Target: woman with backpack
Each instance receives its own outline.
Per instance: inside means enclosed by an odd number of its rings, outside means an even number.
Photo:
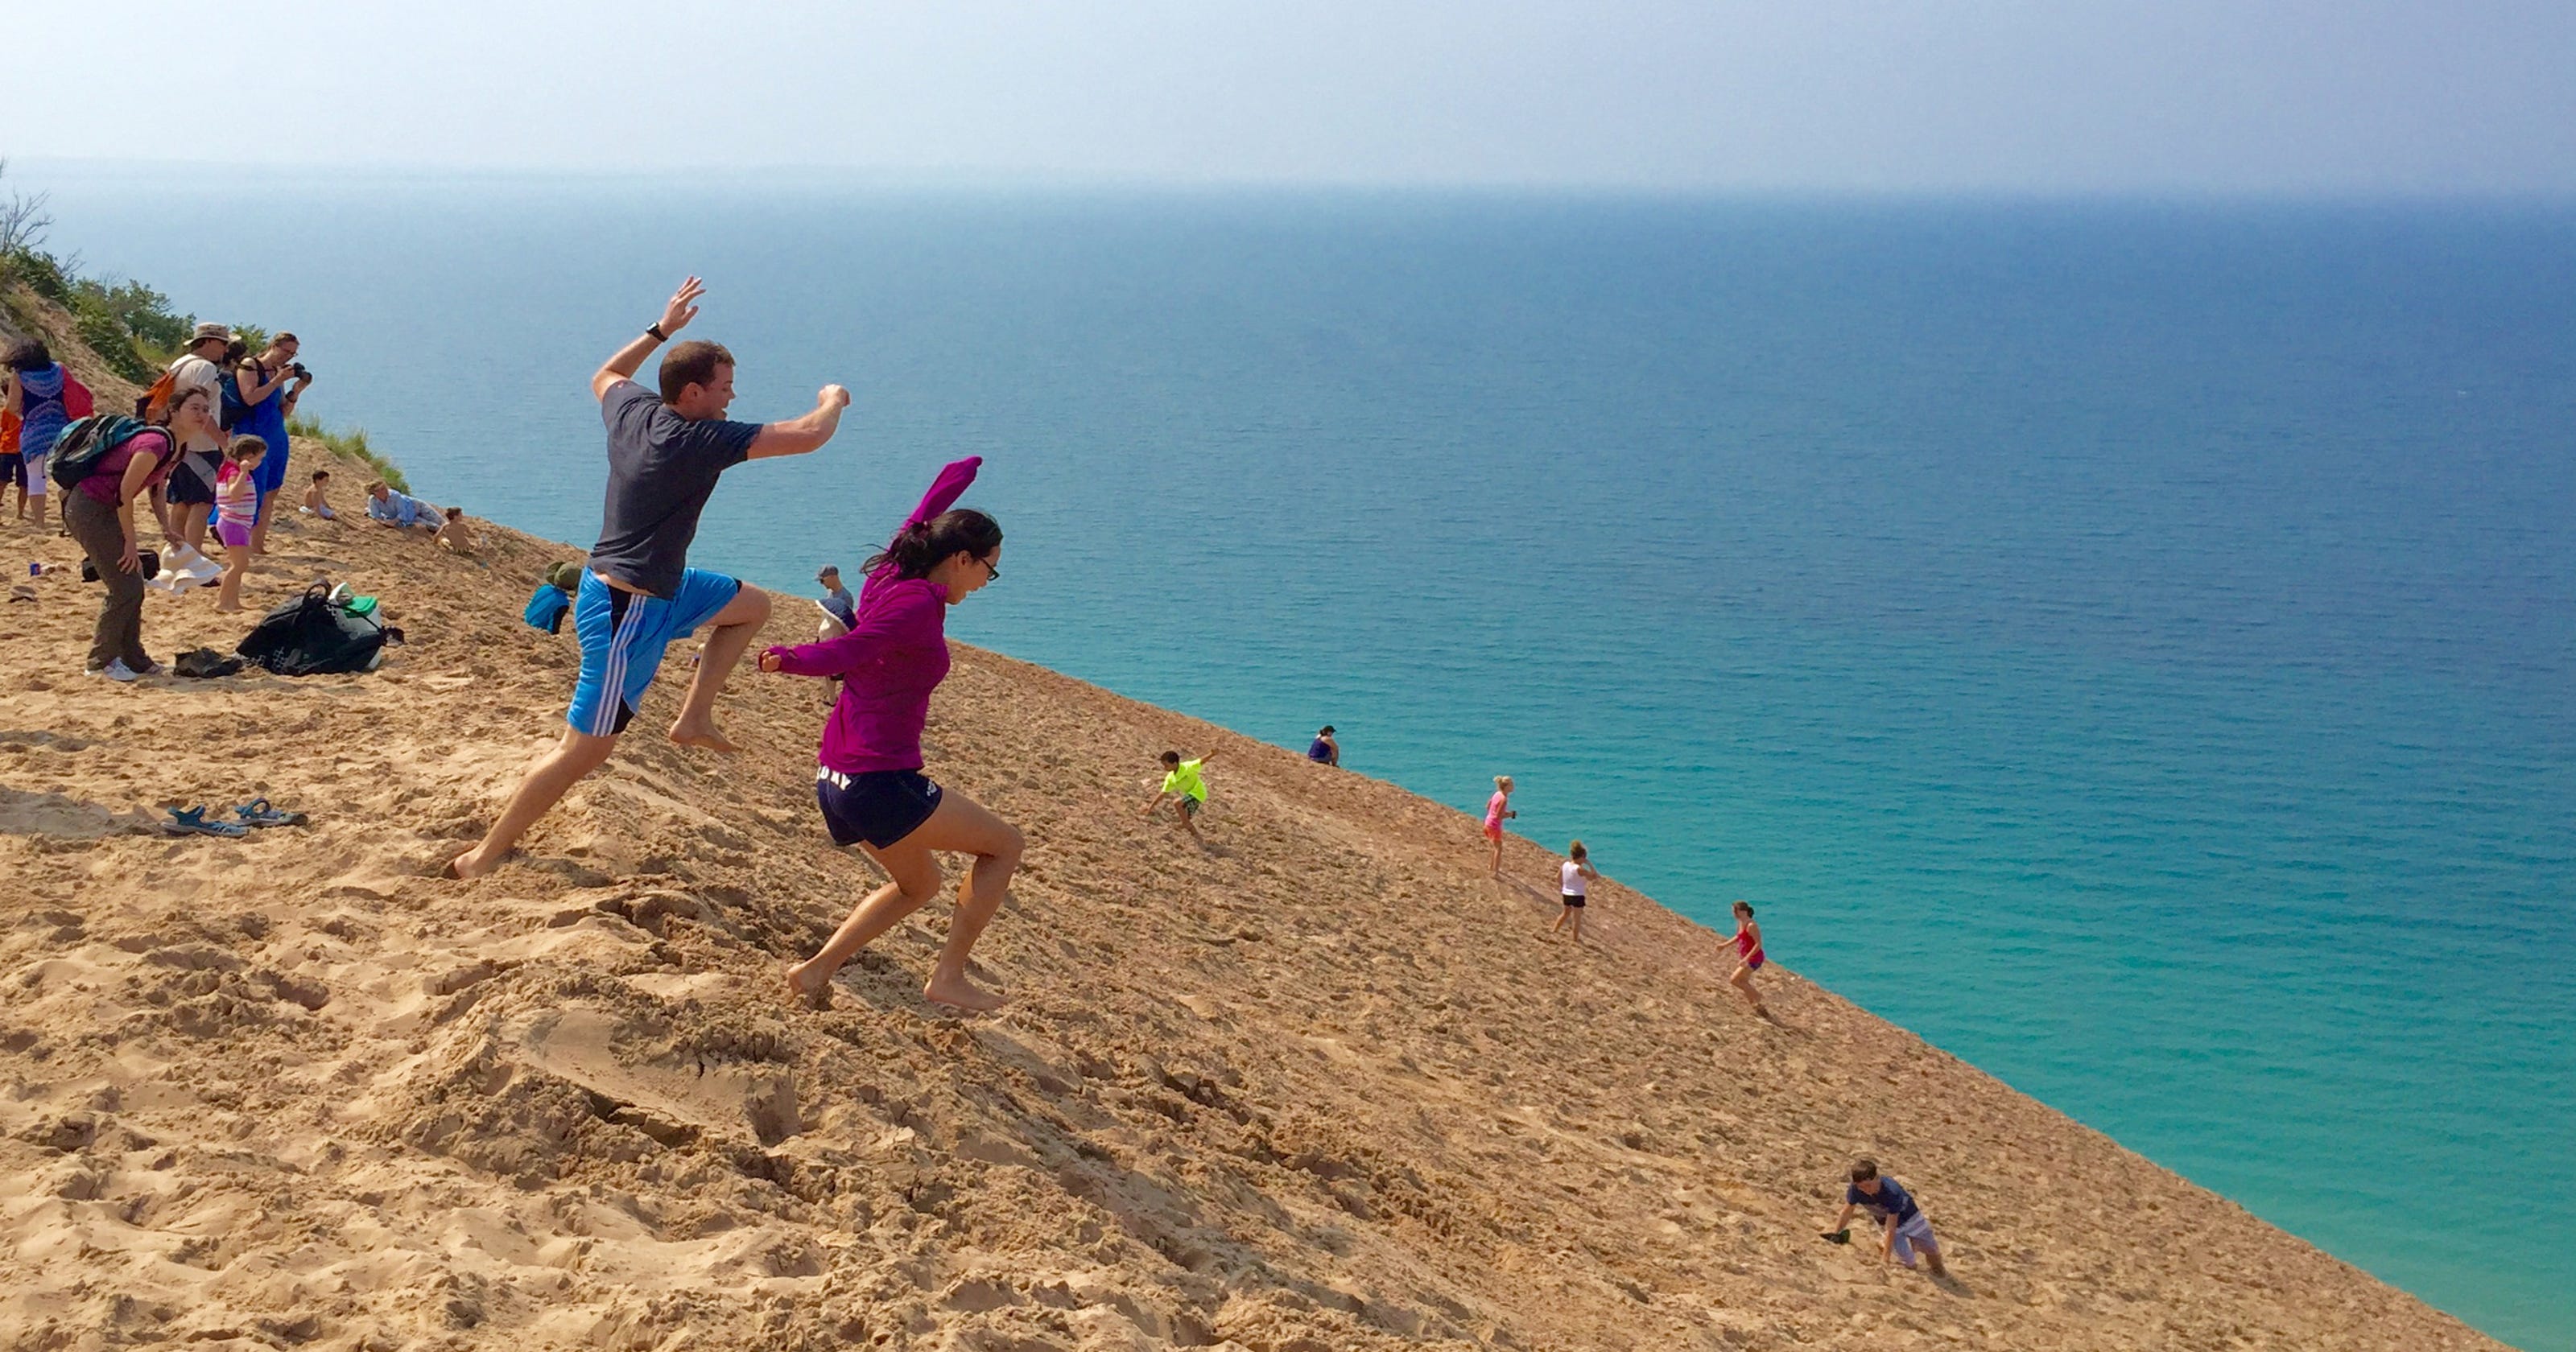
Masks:
[[[295,360],[300,346],[295,334],[280,332],[260,355],[239,362],[234,375],[243,412],[229,429],[232,434],[257,436],[270,448],[255,473],[259,508],[249,548],[254,555],[267,553],[265,542],[272,515],[273,500],[285,482],[289,452],[288,420],[311,377]]]
[[[124,683],[160,670],[142,646],[140,617],[145,589],[135,519],[135,502],[147,498],[177,462],[177,442],[169,429],[138,424],[129,419],[98,419],[98,423],[121,423],[126,435],[88,462],[82,477],[65,492],[62,513],[65,526],[87,554],[107,591],[86,665],[87,672]]]
[[[88,414],[88,392],[53,358],[42,340],[31,338],[17,343],[1,360],[11,375],[4,408],[20,420],[20,457],[23,467],[23,490],[32,507],[34,525],[43,526],[48,485],[46,469],[51,448],[64,427],[75,418]]]

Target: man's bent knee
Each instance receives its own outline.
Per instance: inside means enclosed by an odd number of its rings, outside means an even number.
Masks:
[[[732,599],[710,621],[715,627],[731,627],[739,625],[760,626],[770,618],[774,603],[768,593],[744,583]]]

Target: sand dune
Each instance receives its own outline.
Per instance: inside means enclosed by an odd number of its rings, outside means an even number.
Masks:
[[[1586,948],[1547,942],[1553,859],[1514,840],[1507,886],[1485,881],[1474,822],[1426,800],[963,646],[930,725],[931,770],[1026,828],[1030,861],[979,956],[1014,1005],[991,1019],[945,1018],[917,996],[946,914],[935,905],[843,973],[829,1013],[782,1008],[776,968],[814,947],[875,875],[825,842],[810,801],[818,684],[738,673],[725,724],[746,754],[726,760],[661,743],[686,658],[677,652],[621,756],[536,830],[518,861],[471,886],[436,877],[557,730],[574,651],[515,618],[541,567],[577,552],[501,531],[486,565],[359,523],[293,525],[248,593],[263,608],[319,574],[376,594],[411,640],[372,676],[108,685],[78,672],[97,593],[56,572],[0,623],[0,1347],[603,1348],[1397,1348],[2470,1348],[2496,1345],[1775,966],[1770,1027],[1722,993],[1716,938],[1613,882],[1598,888]],[[1958,1280],[1942,1285],[1817,1240],[1848,1157],[1871,1152],[1915,1190],[1948,1243]],[[1139,816],[1158,750],[1223,745],[1206,850]],[[233,841],[154,834],[164,806],[258,797],[313,813],[313,824]],[[148,603],[155,653],[239,636],[208,596]],[[0,524],[8,564],[78,562],[70,541]],[[773,627],[782,640],[811,627],[798,602]]]

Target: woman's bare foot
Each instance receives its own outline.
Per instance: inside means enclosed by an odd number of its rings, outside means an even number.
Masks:
[[[695,724],[675,723],[669,731],[669,739],[676,744],[730,754],[738,752],[739,748],[720,733],[710,721]]]
[[[1008,1004],[1007,997],[981,989],[962,975],[952,976],[935,971],[924,987],[924,998],[933,1003],[969,1012],[993,1012]]]
[[[447,871],[449,876],[461,880],[472,880],[488,874],[498,867],[500,860],[483,860],[480,846],[450,860]]]
[[[238,604],[227,605],[219,603],[214,609],[219,613],[236,613],[241,612],[246,608]]]

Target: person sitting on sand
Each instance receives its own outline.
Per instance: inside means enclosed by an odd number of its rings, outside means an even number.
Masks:
[[[727,753],[736,749],[713,725],[713,706],[724,682],[772,610],[769,596],[731,577],[688,568],[687,555],[702,511],[723,472],[747,460],[811,453],[830,441],[851,396],[839,384],[822,387],[813,410],[795,419],[762,425],[724,419],[734,395],[735,362],[728,349],[708,341],[680,342],[660,362],[657,393],[632,380],[644,359],[697,316],[703,283],[690,276],[670,299],[660,319],[606,360],[590,380],[605,423],[609,473],[602,531],[573,605],[582,661],[561,744],[531,769],[483,840],[449,866],[457,878],[476,878],[496,868],[522,835],[575,784],[609,758],[655,676],[668,644],[713,626],[668,737],[676,744]]]
[[[467,518],[459,507],[447,507],[443,513],[443,520],[434,537],[434,543],[444,549],[457,553],[469,555],[475,552],[476,542]]]
[[[1600,876],[1589,864],[1587,849],[1579,839],[1570,843],[1567,858],[1561,863],[1561,912],[1549,932],[1551,937],[1571,921],[1573,942],[1580,944],[1583,917],[1588,898],[1588,883]]]
[[[999,1009],[1006,998],[975,986],[968,975],[971,949],[997,911],[1025,846],[1021,832],[960,791],[948,790],[924,776],[920,741],[931,696],[951,667],[943,628],[946,610],[997,579],[1002,531],[989,515],[952,506],[976,476],[979,456],[948,464],[884,551],[867,562],[862,590],[847,634],[797,647],[769,647],[758,660],[761,671],[844,679],[818,748],[817,802],[834,845],[858,847],[892,879],[862,899],[818,953],[784,973],[791,997],[800,1004],[827,1003],[832,976],[861,949],[943,890],[938,850],[972,855],[943,949],[923,989],[926,1000],[967,1011]]]
[[[1916,1267],[1915,1254],[1919,1251],[1934,1276],[1946,1274],[1937,1239],[1910,1193],[1891,1177],[1881,1177],[1873,1160],[1863,1157],[1852,1166],[1845,1204],[1825,1236],[1839,1243],[1849,1241],[1847,1225],[1856,1210],[1866,1210],[1882,1224],[1882,1261],[1894,1261],[1911,1270]]]
[[[1749,1004],[1758,1017],[1768,1018],[1767,1010],[1751,978],[1765,963],[1760,927],[1754,920],[1754,909],[1747,901],[1737,900],[1731,908],[1738,925],[1732,939],[1740,958],[1727,981]]]
[[[817,573],[817,582],[824,592],[817,604],[824,616],[818,623],[817,641],[825,640],[849,631],[856,624],[856,603],[851,594],[842,584],[841,574],[836,566],[826,565]]]
[[[225,461],[218,473],[215,501],[215,535],[225,551],[226,565],[221,578],[217,608],[218,612],[241,612],[240,589],[250,563],[260,499],[256,470],[269,449],[261,437],[244,435],[235,437],[225,451]]]
[[[1311,762],[1338,767],[1340,752],[1335,736],[1334,725],[1325,725],[1318,731],[1307,752],[1307,757]]]
[[[1494,778],[1496,790],[1489,800],[1482,827],[1483,834],[1491,846],[1491,876],[1499,881],[1503,849],[1503,821],[1517,817],[1517,812],[1509,809],[1509,798],[1514,786],[1514,780],[1506,774]]]
[[[329,470],[318,469],[312,472],[309,485],[304,494],[301,511],[327,521],[336,520],[336,512],[327,500],[328,483],[330,476]]]
[[[1167,801],[1171,803],[1182,827],[1195,838],[1201,837],[1193,819],[1206,806],[1209,794],[1203,772],[1206,761],[1213,758],[1216,752],[1212,750],[1196,759],[1184,760],[1177,751],[1166,750],[1158,760],[1166,772],[1155,798],[1148,806],[1144,815],[1149,817]]]
[[[431,505],[406,493],[392,488],[382,480],[373,480],[368,485],[369,500],[366,509],[369,519],[377,524],[406,529],[437,530],[440,512]]]
[[[842,584],[839,571],[835,565],[825,565],[817,573],[817,582],[825,591],[818,603],[823,615],[817,624],[816,641],[824,641],[848,632],[856,623],[856,603]],[[827,707],[837,701],[841,691],[841,681],[836,677],[825,680],[824,701]]]

